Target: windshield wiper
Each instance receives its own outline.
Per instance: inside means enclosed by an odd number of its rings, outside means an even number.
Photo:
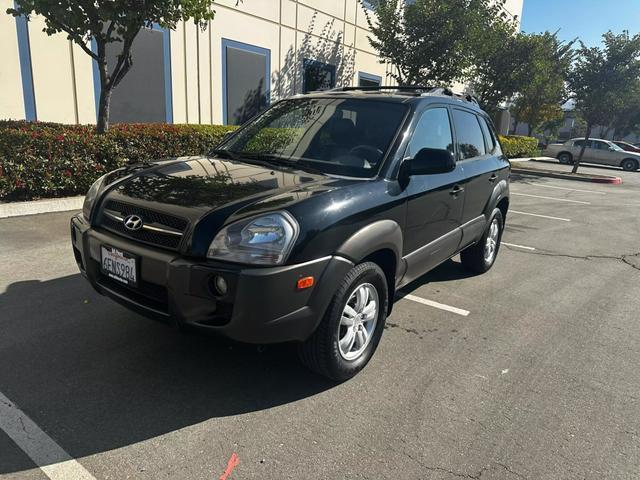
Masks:
[[[289,160],[280,156],[271,154],[265,154],[245,152],[239,152],[239,155],[254,160],[256,160],[270,164],[270,165],[283,166],[295,169],[307,171],[311,173],[324,174],[321,170],[308,166],[305,162],[299,160],[297,161]]]
[[[239,157],[236,152],[224,149],[212,149],[209,153],[210,155],[214,155],[234,160],[238,160],[240,158]]]

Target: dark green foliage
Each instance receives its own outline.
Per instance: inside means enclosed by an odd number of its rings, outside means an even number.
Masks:
[[[219,143],[224,135],[236,127],[200,125],[132,124],[115,124],[105,135],[98,135],[95,126],[53,124],[49,123],[31,123],[20,121],[0,121],[0,200],[27,200],[37,198],[84,194],[95,179],[107,172],[127,164],[179,156],[205,154]]]

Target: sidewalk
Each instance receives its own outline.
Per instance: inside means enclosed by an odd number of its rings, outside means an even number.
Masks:
[[[81,210],[84,198],[83,196],[71,197],[48,199],[20,202],[0,203],[0,218],[5,218],[19,216],[57,212]]]
[[[560,165],[555,159],[548,157],[536,157],[534,158],[522,158],[510,159],[512,166],[512,173],[517,174],[537,176],[577,181],[618,185],[622,184],[622,178],[615,176],[595,174],[571,173],[570,166],[564,165]]]

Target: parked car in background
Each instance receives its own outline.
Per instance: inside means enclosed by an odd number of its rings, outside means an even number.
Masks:
[[[621,148],[626,151],[638,153],[640,153],[640,146],[638,146],[622,141],[614,141],[611,143],[613,143]]]
[[[591,139],[586,142],[586,146],[582,162],[589,163],[620,167],[627,171],[634,171],[638,169],[640,165],[640,153],[626,151],[611,141],[600,139]],[[562,164],[573,164],[580,154],[582,148],[585,143],[585,139],[572,139],[562,144],[549,144],[543,153],[546,156],[557,158]]]
[[[366,365],[378,345],[397,290],[460,252],[462,264],[473,272],[488,272],[497,257],[508,209],[510,165],[502,150],[490,118],[473,98],[425,87],[410,89],[347,87],[337,90],[282,100],[232,134],[208,156],[180,158],[129,167],[106,174],[89,189],[82,212],[70,219],[74,255],[80,270],[98,292],[138,312],[185,327],[191,327],[251,343],[298,342],[301,360],[312,370],[338,381],[350,378]]]

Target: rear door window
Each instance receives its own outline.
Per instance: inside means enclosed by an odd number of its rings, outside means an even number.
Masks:
[[[460,159],[463,160],[478,157],[486,154],[486,149],[484,136],[478,118],[475,114],[466,111],[454,109],[453,116],[457,139],[458,150]]]

